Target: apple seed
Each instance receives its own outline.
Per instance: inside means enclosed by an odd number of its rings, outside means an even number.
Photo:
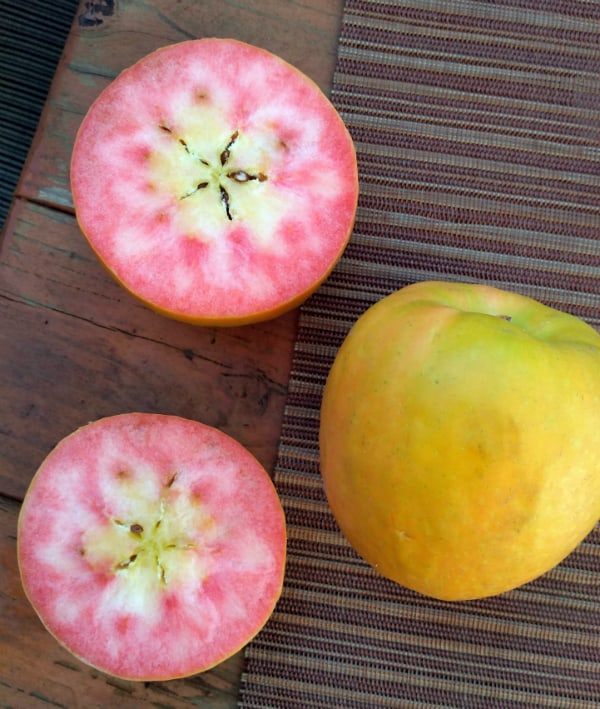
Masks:
[[[219,197],[225,211],[226,216],[229,221],[234,220],[231,208],[231,196],[222,181],[225,177],[239,183],[244,183],[252,181],[264,182],[269,178],[262,172],[255,174],[239,168],[225,172],[224,169],[230,161],[232,149],[239,137],[239,131],[236,130],[231,136],[227,144],[219,155],[220,168],[211,166],[210,161],[196,153],[190,146],[186,139],[182,137],[176,137],[177,143],[183,147],[187,155],[202,166],[202,172],[207,172],[204,168],[208,168],[208,179],[203,179],[188,191],[180,196],[181,200],[189,198],[212,184],[218,187]],[[166,125],[160,124],[159,129],[174,136],[173,130]]]

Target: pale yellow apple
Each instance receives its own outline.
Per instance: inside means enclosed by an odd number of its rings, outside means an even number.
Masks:
[[[600,334],[582,320],[520,295],[482,285],[421,281],[382,299],[359,318],[339,351],[325,387],[320,428],[321,468],[329,503],[343,533],[358,552],[383,575],[425,595],[448,600],[473,599],[501,593],[525,583],[553,568],[587,536],[600,517]]]

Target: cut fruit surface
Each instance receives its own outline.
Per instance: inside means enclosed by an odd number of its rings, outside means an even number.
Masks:
[[[41,465],[27,492],[19,518],[18,557],[24,590],[47,629],[71,652],[90,665],[116,676],[138,680],[151,680],[185,676],[208,669],[242,648],[261,628],[268,619],[281,592],[285,562],[286,533],[282,507],[268,474],[245,448],[225,434],[203,424],[172,416],[134,413],[105,418],[81,428],[60,442]]]
[[[72,156],[71,183],[78,222],[99,258],[123,286],[155,310],[179,319],[204,324],[241,324],[273,317],[301,303],[327,277],[346,246],[354,221],[358,192],[356,157],[352,139],[333,105],[309,78],[274,54],[232,39],[199,39],[161,48],[123,72],[93,103],[78,132]]]

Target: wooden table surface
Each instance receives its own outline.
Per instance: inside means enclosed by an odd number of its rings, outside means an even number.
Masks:
[[[76,660],[46,632],[22,592],[16,560],[16,529],[20,503],[32,476],[45,456],[59,440],[84,423],[108,415],[133,410],[177,414],[216,426],[239,440],[272,472],[275,461],[297,323],[297,311],[263,324],[231,329],[199,328],[169,320],[140,305],[111,280],[89,249],[74,218],[69,187],[69,160],[76,131],[91,102],[121,70],[160,46],[203,36],[233,37],[275,52],[313,78],[327,94],[332,83],[343,0],[220,0],[117,0],[113,15],[94,14],[82,0],[58,70],[3,234],[0,267],[1,346],[0,464],[0,707],[23,708],[51,707],[235,707],[243,664],[243,652],[210,671],[184,680],[155,683],[128,682],[108,677]]]

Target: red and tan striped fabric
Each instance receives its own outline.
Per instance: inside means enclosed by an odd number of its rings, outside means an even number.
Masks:
[[[329,512],[320,479],[317,441],[322,388],[334,355],[353,321],[373,302],[409,282],[434,278],[483,282],[524,293],[582,317],[600,330],[600,3],[581,0],[401,0],[349,0],[344,15],[332,98],[357,142],[361,186],[359,208],[353,237],[336,271],[302,310],[276,475],[289,526],[289,559],[283,596],[269,624],[248,648],[240,702],[245,709],[293,708],[462,707],[488,709],[600,707],[600,528],[558,567],[522,588],[494,598],[453,604],[429,600],[378,577],[347,545]]]

